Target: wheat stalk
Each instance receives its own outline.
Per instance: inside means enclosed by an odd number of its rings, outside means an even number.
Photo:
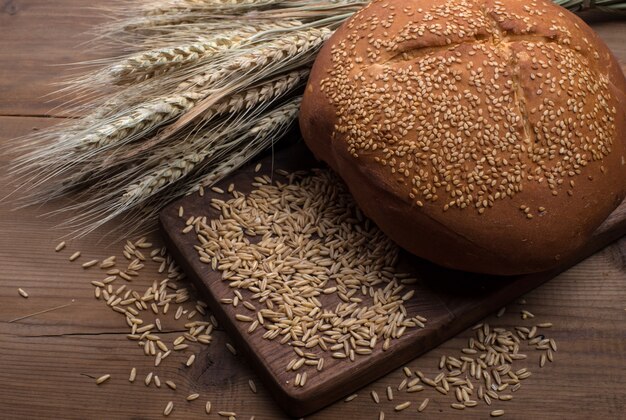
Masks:
[[[212,39],[207,39],[192,43],[152,50],[131,56],[121,62],[106,69],[106,77],[116,84],[127,84],[136,83],[169,72],[186,65],[195,64],[210,57],[222,49],[231,48],[240,43],[244,39],[236,34],[228,33]]]
[[[246,118],[250,118],[251,110],[262,110],[264,106],[270,105],[275,101],[288,94],[304,84],[309,74],[309,69],[305,68],[285,73],[261,82],[231,96],[227,96],[204,111],[199,118],[201,122],[195,131],[208,131],[212,129],[210,125],[215,118],[228,114],[232,115],[226,119],[240,120],[242,116],[237,114],[244,112]],[[161,138],[155,137],[141,143],[123,158],[127,160],[134,158],[164,143]]]
[[[164,203],[196,190],[202,181],[205,185],[216,182],[232,170],[239,167],[264,150],[284,134],[296,119],[301,98],[298,96],[249,120],[244,124],[223,125],[220,130],[189,139],[197,148],[192,148],[188,145],[175,156],[168,157],[147,174],[135,173],[135,178],[139,181],[129,185],[125,184],[123,177],[118,176],[111,179],[105,187],[90,188],[90,197],[68,208],[76,214],[59,226],[79,229],[81,233],[88,233],[105,223],[121,215],[127,214],[126,230],[138,227],[136,220],[156,217],[157,212]],[[113,194],[121,188],[125,191],[120,197]],[[183,187],[190,184],[194,187]]]
[[[226,151],[234,147],[243,150],[253,148],[260,143],[264,144],[273,139],[274,135],[282,131],[295,120],[299,107],[300,96],[283,105],[271,110],[246,124],[240,125],[234,133],[231,126],[224,130],[204,135],[191,141],[202,145],[200,149],[176,158],[165,159],[160,167],[152,173],[140,179],[138,183],[132,184],[127,188],[122,200],[126,203],[131,203],[143,200],[147,196],[151,196],[160,191],[163,187],[171,184],[186,176],[196,168],[198,164],[205,162],[209,158],[217,158],[221,161]],[[237,159],[233,162],[226,158],[221,165],[229,166],[235,163],[242,165],[246,160]],[[208,178],[215,177],[211,173]]]
[[[250,109],[262,103],[271,101],[294,89],[305,82],[309,74],[309,69],[305,68],[289,72],[258,84],[244,91],[238,92],[219,101],[205,111],[201,116],[203,121],[209,120],[215,116],[227,113],[235,113],[246,109]]]
[[[303,31],[287,32],[268,43],[258,41],[239,52],[206,66],[207,70],[184,81],[177,85],[172,96],[159,97],[94,124],[88,128],[88,132],[79,131],[72,136],[64,138],[62,151],[58,149],[57,153],[66,153],[73,150],[81,152],[117,146],[119,142],[131,142],[148,134],[157,128],[179,117],[195,107],[194,112],[177,122],[163,137],[167,138],[174,132],[208,111],[211,107],[236,90],[239,80],[247,78],[249,83],[276,72],[278,68],[288,69],[312,61],[316,51],[330,34],[330,30],[311,28]],[[74,157],[72,166],[67,166],[66,170],[79,163],[83,158],[92,159],[92,153]]]
[[[80,151],[114,146],[120,141],[130,142],[147,134],[152,130],[180,116],[198,104],[198,102],[210,96],[210,101],[205,103],[207,108],[235,90],[227,87],[222,93],[219,89],[230,84],[236,86],[237,81],[245,77],[250,78],[250,73],[260,73],[255,77],[260,78],[275,71],[279,66],[286,69],[313,60],[315,51],[329,35],[330,31],[322,29],[311,28],[303,31],[289,32],[269,43],[257,42],[249,48],[206,66],[206,70],[177,85],[172,96],[159,97],[126,111],[110,121],[105,120],[103,124],[89,128],[89,134],[80,133],[80,141],[76,146]],[[68,145],[73,142],[69,139],[64,139]]]
[[[290,21],[267,24],[263,23],[254,25],[243,23],[235,29],[226,29],[209,25],[195,25],[191,31],[196,34],[193,39],[186,42],[178,36],[171,40],[163,34],[159,37],[152,36],[147,39],[144,45],[148,50],[138,53],[131,54],[124,58],[116,61],[99,71],[97,75],[91,78],[91,84],[98,83],[103,84],[112,83],[118,85],[134,84],[187,66],[198,66],[214,57],[223,50],[235,48],[243,44],[253,36],[260,33],[302,26],[300,21]],[[211,36],[205,36],[204,33],[212,33],[217,32]]]

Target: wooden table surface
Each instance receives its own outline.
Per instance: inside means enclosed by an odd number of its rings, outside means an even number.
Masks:
[[[78,262],[121,254],[122,242],[112,243],[100,239],[112,226],[107,226],[90,236],[69,242],[67,250],[55,254],[54,247],[66,232],[55,228],[62,218],[40,216],[56,208],[54,204],[14,212],[7,200],[0,203],[0,418],[14,419],[55,418],[159,418],[168,400],[176,401],[172,418],[219,418],[217,411],[236,411],[239,418],[275,419],[284,417],[257,379],[258,393],[251,393],[247,380],[255,377],[244,361],[225,350],[228,339],[222,331],[214,332],[211,345],[193,348],[199,359],[190,369],[181,364],[190,353],[174,355],[157,368],[136,344],[126,339],[128,328],[122,316],[95,299],[90,281],[103,278],[97,269],[83,270]],[[504,408],[506,418],[626,418],[626,237],[527,295],[522,302],[511,303],[502,318],[490,317],[490,324],[510,328],[523,323],[519,316],[522,308],[535,314],[537,322],[553,322],[550,334],[558,344],[555,362],[540,369],[535,359],[526,363],[533,374],[511,400],[460,412],[450,409],[451,399],[431,390],[413,394],[397,392],[394,401],[383,399],[377,406],[368,395],[374,389],[382,396],[387,386],[397,387],[403,376],[400,370],[366,385],[350,403],[339,402],[308,418],[322,419],[357,418],[376,418],[382,409],[388,418],[416,418],[416,407],[426,396],[432,400],[422,416],[426,418],[487,418],[491,409]],[[97,58],[98,54],[78,45],[90,37],[83,32],[103,20],[81,0],[4,0],[0,2],[0,148],[20,140],[15,138],[60,122],[62,114],[51,110],[62,102],[45,97],[67,72],[62,64]],[[408,364],[432,376],[442,354],[457,356],[473,332],[468,330]],[[594,19],[593,26],[622,61],[626,63],[626,21]],[[13,191],[14,180],[6,176],[11,153],[0,154],[0,197]],[[150,371],[179,384],[177,390],[144,386],[143,377]],[[171,341],[183,331],[182,323],[164,316],[162,338]],[[150,286],[156,275],[145,274],[131,285],[139,291]],[[13,322],[8,321],[28,314],[67,304],[61,309]],[[414,402],[410,409],[396,414],[392,407],[405,400]],[[111,381],[97,387],[93,379],[109,372]],[[84,254],[76,264],[66,260],[73,249]],[[131,366],[138,369],[138,380],[131,384],[127,379]],[[193,392],[201,394],[198,400],[186,403],[184,397]],[[204,402],[212,401],[213,413],[204,415]],[[27,300],[18,295],[18,286],[30,293]],[[150,240],[159,244],[158,234],[149,234]]]

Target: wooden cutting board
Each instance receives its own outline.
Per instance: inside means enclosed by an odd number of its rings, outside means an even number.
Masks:
[[[183,206],[186,216],[206,215],[209,219],[216,216],[215,210],[209,206],[210,200],[218,195],[207,190],[203,198],[194,194],[173,203],[163,210],[160,217],[161,225],[168,248],[188,275],[204,295],[216,318],[229,333],[238,351],[246,356],[279,404],[289,414],[297,417],[309,414],[349,394],[434,347],[520,296],[597,251],[626,233],[626,201],[610,216],[576,257],[553,271],[513,277],[488,276],[445,269],[405,253],[400,257],[399,270],[413,273],[419,280],[413,287],[417,291],[405,305],[409,314],[420,314],[428,319],[425,329],[409,329],[401,338],[394,341],[390,349],[383,352],[379,347],[370,355],[357,357],[354,362],[326,357],[324,370],[318,373],[313,366],[309,371],[306,387],[293,387],[294,372],[286,372],[285,367],[294,356],[293,350],[288,346],[262,338],[263,328],[258,328],[252,335],[247,332],[248,324],[235,320],[235,307],[219,303],[220,299],[233,296],[228,283],[221,280],[221,274],[211,270],[209,265],[200,262],[193,246],[198,243],[193,233],[186,235],[182,233],[186,220],[178,216],[178,207]],[[270,168],[294,171],[320,166],[302,144],[295,144],[262,159],[262,170],[258,173],[253,172],[256,162],[241,169],[217,185],[225,189],[232,181],[240,192],[250,192],[252,179],[261,174],[270,174]]]

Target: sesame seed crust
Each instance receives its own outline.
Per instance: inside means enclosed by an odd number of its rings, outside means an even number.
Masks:
[[[496,254],[496,264],[513,266],[514,273],[547,267],[582,243],[624,197],[624,142],[620,135],[625,132],[624,78],[608,49],[584,23],[565,10],[546,1],[391,1],[373,1],[338,30],[319,55],[302,104],[301,125],[305,140],[314,153],[341,174],[368,215],[397,242],[417,254],[441,262],[440,251],[423,252],[426,245],[411,246],[417,239],[405,238],[406,223],[421,225],[414,231],[441,236],[441,223],[453,232],[444,233],[466,252],[470,245],[474,253]],[[492,248],[493,230],[519,225],[540,231],[539,224],[554,223],[571,206],[574,218],[582,217],[585,224],[576,231],[573,243],[571,229],[557,228],[549,242],[555,253],[538,258],[523,268],[505,253],[509,250]],[[362,192],[366,175],[371,190],[384,190],[404,207],[393,221],[384,221],[392,215],[365,203],[374,191]],[[545,243],[538,234],[513,239]],[[597,206],[591,215],[579,208],[590,202]],[[443,264],[467,269],[468,262]],[[613,182],[605,174],[600,168],[611,168]],[[531,257],[536,248],[527,249],[521,257]],[[406,222],[402,228],[391,226],[399,220]],[[527,205],[532,211],[519,211],[520,205]]]

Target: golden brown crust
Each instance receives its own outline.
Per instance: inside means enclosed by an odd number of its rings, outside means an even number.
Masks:
[[[492,0],[461,1],[389,0],[373,2],[338,29],[319,54],[304,95],[300,120],[301,130],[310,149],[340,174],[367,215],[397,243],[417,255],[452,268],[496,274],[514,274],[544,270],[571,256],[621,201],[626,193],[624,155],[626,151],[626,81],[615,59],[596,34],[577,17],[548,1]]]

